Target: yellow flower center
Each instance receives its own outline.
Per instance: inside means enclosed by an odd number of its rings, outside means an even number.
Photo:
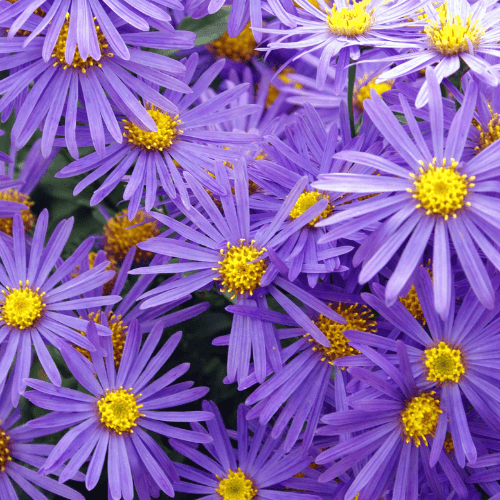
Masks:
[[[4,472],[8,462],[12,460],[9,447],[10,436],[6,434],[6,432],[0,426],[0,472]]]
[[[132,393],[132,389],[124,390],[121,386],[118,390],[112,391],[106,388],[106,393],[97,403],[98,409],[100,416],[100,421],[109,429],[114,431],[119,434],[126,432],[133,433],[133,427],[137,426],[136,420],[144,415],[139,412],[143,405],[138,405],[136,399],[142,395],[140,393],[136,396]]]
[[[411,289],[405,297],[399,297],[399,300],[407,310],[411,313],[413,317],[423,325],[427,323],[420,303],[418,297],[415,287],[412,285]]]
[[[321,361],[325,361],[333,365],[334,360],[338,358],[359,354],[359,352],[348,344],[349,340],[343,333],[347,330],[354,330],[375,333],[377,324],[373,319],[374,316],[371,310],[364,305],[361,306],[357,304],[352,305],[339,303],[335,309],[333,309],[331,302],[329,306],[344,318],[347,321],[345,325],[336,322],[325,316],[320,314],[318,319],[313,322],[325,334],[331,345],[327,347],[322,345],[317,342],[307,332],[304,336],[312,345],[312,350],[322,353]]]
[[[254,290],[260,286],[260,282],[267,268],[268,264],[266,259],[259,260],[255,262],[250,262],[261,256],[266,251],[265,247],[261,249],[254,247],[254,239],[248,244],[245,239],[241,239],[239,246],[234,246],[227,242],[227,249],[221,249],[220,252],[222,259],[217,263],[221,266],[212,269],[219,272],[219,277],[214,279],[221,281],[221,292],[234,292],[232,298],[236,297],[236,295],[243,295],[247,293],[253,295]]]
[[[147,110],[148,114],[152,117],[157,126],[157,132],[144,131],[133,123],[123,118],[125,132],[123,134],[129,143],[146,150],[155,151],[162,151],[169,148],[173,143],[176,137],[184,132],[178,126],[182,123],[177,114],[173,117],[166,113],[158,109],[153,105],[149,105]]]
[[[20,280],[18,288],[11,289],[7,287],[7,292],[3,290],[4,300],[0,307],[0,318],[8,325],[18,328],[22,330],[30,328],[41,316],[46,305],[43,301],[44,292],[40,294],[38,286],[35,290],[30,289],[29,280],[24,284]]]
[[[127,334],[128,326],[123,324],[121,315],[116,316],[112,311],[109,311],[108,316],[108,326],[112,332],[112,336],[111,336],[113,347],[113,351],[115,367],[118,368],[120,363]],[[96,313],[92,312],[88,314],[88,319],[94,321],[95,323],[102,324],[101,319],[101,310]],[[78,346],[74,345],[75,348],[88,359],[91,361],[91,355],[87,350]],[[82,335],[86,336],[86,332],[79,331]]]
[[[349,0],[347,0],[347,6],[338,10],[334,2],[331,13],[327,12],[327,26],[332,33],[339,36],[354,37],[365,34],[371,27],[374,21],[373,13],[374,9],[368,12],[367,8],[371,0],[363,0],[359,2],[354,1],[351,8]]]
[[[452,158],[449,162],[445,159],[442,160],[442,166],[437,166],[437,161],[435,157],[432,163],[428,164],[426,169],[423,168],[424,163],[420,162],[422,165],[418,176],[412,173],[410,175],[414,180],[415,189],[408,188],[407,191],[413,193],[413,197],[419,202],[416,207],[425,209],[427,215],[434,214],[441,215],[446,221],[451,214],[456,219],[456,212],[464,206],[470,206],[470,202],[465,201],[469,189],[474,187],[475,176],[468,177],[464,174],[457,173],[458,162]]]
[[[109,259],[113,258],[117,262],[122,262],[132,246],[160,234],[158,223],[142,210],[138,212],[131,222],[127,217],[127,208],[123,211],[110,218],[104,228],[104,249]],[[143,263],[152,258],[153,254],[149,252],[136,248],[134,260],[138,263]],[[135,227],[130,227],[137,224],[141,224]]]
[[[219,39],[207,45],[208,50],[214,54],[217,58],[227,58],[237,62],[249,62],[251,58],[257,55],[256,49],[257,43],[250,28],[250,24],[247,25],[238,36],[231,38],[226,31]]]
[[[282,72],[278,74],[277,78],[282,82],[287,85],[293,85],[293,88],[302,90],[303,86],[297,82],[292,80],[288,75],[294,72],[293,68],[287,67]],[[268,93],[265,104],[266,108],[271,106],[280,94],[280,90],[272,84],[269,85]]]
[[[35,217],[30,208],[35,204],[33,203],[28,195],[21,193],[14,189],[8,189],[4,191],[0,191],[0,200],[13,201],[24,205],[28,207],[20,212],[23,222],[24,229],[26,232],[33,228],[35,221]],[[12,218],[0,218],[0,230],[12,237],[13,220]]]
[[[222,498],[222,500],[252,500],[257,493],[257,491],[252,482],[239,467],[237,472],[233,472],[230,468],[227,477],[221,479],[219,476],[216,476],[219,481],[219,485],[216,491]]]
[[[454,451],[454,445],[452,436],[448,431],[444,442],[444,448],[447,454],[449,454]]]
[[[465,373],[465,368],[463,362],[463,357],[460,349],[453,349],[446,343],[442,341],[435,347],[429,348],[425,350],[425,359],[424,363],[428,371],[426,380],[443,383],[451,382],[458,383],[460,379]]]
[[[321,193],[317,191],[312,191],[310,192],[305,192],[300,195],[298,199],[290,213],[290,217],[293,219],[297,218],[310,208],[316,204],[319,200],[324,199],[329,200],[329,196],[325,194]],[[330,215],[334,207],[329,203],[324,210],[320,214],[307,224],[308,226],[313,227],[320,220],[324,219]]]
[[[477,47],[481,39],[485,32],[482,28],[478,20],[472,22],[470,14],[464,22],[458,15],[450,19],[447,14],[447,8],[437,11],[439,21],[428,19],[428,26],[425,27],[425,32],[428,36],[432,48],[443,55],[455,55],[464,52],[473,52]]]
[[[101,53],[101,57],[99,61],[95,60],[90,56],[84,60],[82,58],[76,45],[76,47],[72,63],[68,64],[65,57],[66,45],[69,27],[69,14],[66,14],[66,20],[63,25],[51,56],[55,59],[53,66],[62,65],[63,69],[66,69],[70,67],[78,69],[84,73],[86,73],[87,69],[95,65],[101,68],[101,59],[109,57],[114,57],[112,53],[108,51],[108,44],[104,35],[97,24],[95,28]]]
[[[412,441],[418,448],[422,439],[428,447],[427,436],[434,436],[440,413],[443,413],[440,409],[440,400],[434,397],[435,391],[427,393],[423,393],[410,399],[406,403],[405,408],[401,413],[401,420],[406,443]]]
[[[373,88],[376,91],[378,95],[382,95],[384,93],[388,91],[392,88],[394,81],[392,80],[380,83],[375,83],[377,77],[372,78],[367,82],[369,76],[365,74],[363,78],[359,78],[357,82],[357,86],[354,90],[353,103],[359,111],[364,111],[364,104],[363,104],[366,99],[370,99],[370,93]]]
[[[491,113],[492,117],[485,128],[481,125],[477,123],[476,128],[480,131],[480,136],[478,142],[478,146],[475,147],[475,151],[478,153],[483,150],[497,140],[500,136],[500,117],[498,113]]]

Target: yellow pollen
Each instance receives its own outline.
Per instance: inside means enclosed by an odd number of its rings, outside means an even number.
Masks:
[[[238,472],[233,472],[230,468],[226,478],[222,478],[216,476],[219,481],[219,485],[216,489],[216,492],[221,496],[222,500],[252,500],[257,494],[257,490],[254,486],[253,482],[242,472],[240,468],[238,468]]]
[[[6,287],[8,291],[2,290],[4,298],[2,303],[0,303],[0,318],[8,325],[18,328],[22,330],[30,328],[42,315],[43,310],[46,305],[43,301],[44,292],[40,294],[38,286],[34,291],[29,284],[29,280],[26,280],[24,286],[21,280],[19,283],[19,288],[12,288]]]
[[[121,315],[116,316],[112,311],[109,311],[108,316],[108,326],[112,332],[112,336],[111,336],[113,347],[113,351],[115,367],[118,368],[120,363],[127,334],[128,326],[123,324]],[[101,317],[101,310],[96,313],[92,312],[88,314],[88,319],[98,324],[102,324]],[[78,346],[74,345],[75,348],[88,359],[91,361],[91,355],[87,350]],[[82,335],[86,336],[86,332],[79,331]]]
[[[296,219],[306,211],[313,206],[322,199],[326,199],[329,201],[329,197],[328,195],[321,193],[317,191],[312,191],[310,192],[305,192],[300,195],[298,199],[290,213],[290,217],[293,219]],[[320,214],[307,224],[308,226],[313,227],[320,220],[324,219],[330,215],[334,207],[334,206],[329,203],[324,210]]]
[[[24,205],[28,208],[22,210],[20,214],[22,218],[25,232],[26,232],[33,228],[35,221],[35,217],[30,208],[35,204],[33,203],[28,195],[21,193],[14,189],[8,189],[4,191],[0,191],[0,200],[13,201]],[[12,218],[0,218],[0,230],[12,237],[13,220]]]
[[[178,126],[182,123],[178,115],[172,116],[158,109],[153,105],[147,105],[147,113],[152,117],[157,127],[157,132],[144,131],[130,121],[123,119],[125,132],[123,134],[129,143],[144,150],[155,151],[161,151],[170,148],[177,136],[184,132]]]
[[[394,81],[392,80],[380,83],[379,84],[375,83],[377,77],[368,80],[369,76],[365,74],[362,78],[358,78],[357,85],[354,90],[353,103],[359,111],[364,111],[364,104],[363,104],[366,99],[370,99],[370,93],[373,88],[376,91],[378,95],[382,95],[384,93],[388,91],[392,88]]]
[[[474,52],[479,44],[481,39],[485,32],[482,28],[478,20],[473,22],[470,14],[464,22],[459,15],[449,18],[446,7],[435,11],[438,15],[439,21],[427,19],[428,25],[424,29],[426,34],[433,49],[442,54],[447,56],[454,55],[465,52]]]
[[[0,472],[5,471],[8,462],[12,460],[9,446],[10,436],[6,434],[2,427],[0,427]]]
[[[106,388],[106,393],[97,403],[99,413],[101,422],[109,429],[119,434],[126,432],[133,433],[133,427],[137,426],[136,422],[138,418],[146,416],[138,411],[144,406],[138,405],[136,400],[142,395],[140,393],[136,396],[132,393],[132,389],[124,390],[122,386],[118,390],[112,391]]]
[[[424,363],[428,371],[426,380],[443,383],[450,383],[448,382],[458,383],[460,379],[465,373],[465,368],[463,362],[463,357],[460,349],[453,349],[446,343],[442,341],[435,347],[429,348],[425,350],[425,359]]]
[[[233,246],[228,241],[226,249],[221,249],[220,252],[222,259],[217,263],[221,266],[211,269],[219,272],[219,276],[215,280],[221,281],[221,292],[233,292],[232,298],[248,293],[253,296],[253,291],[259,287],[262,278],[268,266],[267,259],[263,259],[252,263],[250,262],[261,256],[266,251],[265,247],[261,249],[254,247],[255,240],[252,240],[249,244],[242,238],[238,246]]]
[[[250,28],[250,22],[247,25],[237,37],[231,38],[226,31],[219,39],[218,39],[206,46],[208,50],[214,54],[218,58],[227,58],[239,63],[248,62],[257,55],[256,49],[257,43]]]
[[[83,60],[80,54],[77,45],[76,47],[72,63],[68,64],[65,57],[66,45],[69,27],[69,15],[67,12],[66,16],[66,20],[63,25],[51,56],[56,59],[52,66],[62,65],[63,69],[72,68],[78,69],[86,74],[87,68],[95,66],[101,67],[101,63],[102,59],[113,56],[113,54],[107,50],[109,46],[103,33],[98,25],[95,25],[96,32],[101,54],[101,57],[98,62],[89,56],[87,59]],[[94,18],[95,23],[96,18]]]
[[[334,2],[331,13],[327,12],[327,26],[333,34],[340,36],[344,36],[353,38],[359,35],[363,35],[369,31],[374,21],[373,13],[374,9],[367,11],[367,8],[371,0],[362,0],[358,2],[353,1],[351,9],[349,0],[347,0],[347,6],[338,10]]]
[[[122,262],[127,254],[131,247],[143,241],[156,236],[160,233],[158,225],[155,219],[150,218],[144,211],[139,211],[131,222],[127,217],[127,209],[110,218],[104,228],[104,249],[109,260],[112,258],[117,262]],[[154,255],[150,252],[144,251],[137,248],[134,259],[138,263],[144,263],[151,259]],[[132,227],[136,224],[140,224],[138,227]]]
[[[336,322],[325,316],[320,314],[318,319],[313,322],[328,339],[330,343],[329,347],[324,346],[316,342],[307,332],[304,336],[312,345],[312,350],[320,352],[322,355],[321,361],[325,361],[333,365],[334,360],[338,358],[359,354],[359,352],[348,344],[349,340],[343,333],[347,330],[354,330],[375,333],[377,324],[373,319],[374,316],[371,310],[364,305],[355,304],[353,305],[339,303],[334,310],[331,303],[328,306],[342,316],[347,321],[345,325]]]
[[[454,451],[454,447],[452,435],[448,432],[447,431],[446,437],[444,443],[444,448],[447,454],[449,454]]]
[[[291,79],[288,75],[294,73],[293,68],[287,67],[282,72],[278,74],[277,78],[286,85],[290,85],[294,87],[293,88],[298,90],[303,88],[303,86],[297,82]],[[271,106],[280,94],[280,91],[275,85],[271,84],[269,86],[268,93],[265,104],[266,108]]]
[[[407,310],[411,313],[413,317],[423,325],[427,323],[420,303],[418,297],[415,287],[412,285],[411,289],[405,297],[399,297],[399,300]]]
[[[103,286],[103,295],[109,295],[111,292],[117,277],[117,264],[115,260],[111,257],[106,257],[109,262],[105,269],[106,270],[110,270],[115,271],[115,275],[106,283]],[[93,269],[95,260],[97,253],[95,252],[91,251],[88,256],[89,260],[89,269]],[[77,265],[74,271],[71,275],[72,279],[80,275],[80,267],[81,266]]]
[[[500,136],[500,117],[498,113],[492,113],[492,117],[485,128],[479,124],[475,126],[480,131],[480,136],[478,142],[478,146],[475,147],[475,151],[478,153],[483,150],[497,140]]]
[[[406,401],[405,408],[401,413],[401,420],[406,443],[412,442],[419,448],[422,439],[427,447],[428,446],[427,437],[429,435],[434,436],[440,413],[443,413],[440,409],[440,400],[434,397],[435,391],[427,393],[422,393]]]
[[[449,162],[445,159],[442,160],[442,166],[437,166],[437,161],[435,157],[433,161],[424,168],[424,164],[421,160],[420,174],[417,176],[411,172],[410,175],[414,180],[415,189],[408,188],[407,191],[419,202],[415,208],[423,208],[427,215],[435,214],[440,215],[446,220],[451,216],[456,218],[456,211],[460,210],[463,206],[470,206],[470,202],[466,201],[466,197],[469,189],[474,187],[475,176],[468,177],[464,174],[461,175],[457,170],[458,162],[452,158]]]

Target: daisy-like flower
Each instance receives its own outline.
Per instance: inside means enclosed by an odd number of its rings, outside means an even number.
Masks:
[[[44,156],[49,156],[56,134],[64,135],[63,145],[67,146],[73,157],[78,158],[78,145],[75,135],[76,121],[88,123],[91,139],[90,143],[102,157],[105,151],[106,130],[117,142],[122,142],[122,130],[119,125],[113,107],[130,121],[131,127],[141,127],[147,131],[157,131],[157,124],[139,100],[139,96],[152,105],[175,115],[178,110],[174,104],[145,82],[150,82],[180,92],[190,92],[190,88],[178,79],[185,71],[184,65],[180,62],[156,53],[142,50],[140,48],[174,49],[192,47],[195,35],[189,32],[175,31],[172,27],[168,34],[159,31],[142,33],[120,27],[124,41],[131,46],[129,60],[111,52],[107,39],[98,26],[94,26],[100,55],[99,59],[81,57],[77,47],[73,58],[68,62],[67,50],[71,47],[69,36],[69,22],[62,14],[58,23],[58,37],[54,48],[45,53],[44,40],[50,35],[41,33],[28,47],[23,48],[23,37],[17,37],[12,41],[1,39],[2,70],[10,70],[10,75],[0,82],[0,112],[9,114],[16,101],[16,121],[12,129],[12,141],[16,149],[21,149],[41,124],[43,131],[41,149]],[[58,128],[62,115],[65,121],[64,127]]]
[[[287,239],[325,209],[326,200],[321,200],[292,222],[281,228],[284,222],[305,185],[306,179],[301,178],[269,225],[256,233],[250,229],[249,199],[247,170],[243,161],[238,161],[231,171],[218,162],[216,176],[227,194],[220,197],[222,212],[199,182],[186,172],[185,177],[206,216],[201,214],[194,206],[188,209],[177,203],[180,212],[192,223],[193,228],[171,217],[157,213],[151,213],[155,218],[167,227],[177,232],[182,239],[167,238],[160,236],[139,244],[139,248],[170,258],[182,259],[177,263],[168,263],[131,270],[131,274],[183,273],[190,272],[189,276],[162,284],[140,296],[146,300],[141,307],[146,308],[156,307],[185,296],[192,292],[217,283],[221,291],[230,293],[238,304],[266,306],[265,296],[269,293],[284,307],[294,307],[301,310],[275,287],[279,286],[308,306],[332,319],[344,323],[344,319],[326,305],[301,288],[278,276],[278,272],[287,274],[287,268],[276,253]],[[229,344],[228,377],[230,382],[247,378],[251,355],[253,353],[258,382],[262,382],[266,375],[266,367],[269,362],[275,369],[280,363],[277,341],[262,324],[258,318],[240,320],[233,321]],[[299,313],[302,323],[319,343],[329,345],[326,337],[304,312]],[[234,173],[234,195],[231,191],[228,172]]]
[[[473,465],[477,456],[477,450],[467,422],[466,412],[470,402],[483,420],[494,429],[500,425],[500,393],[497,388],[500,376],[494,368],[500,357],[500,330],[496,312],[486,310],[478,301],[472,291],[468,292],[456,314],[453,300],[448,317],[443,321],[433,308],[433,293],[431,279],[427,270],[420,268],[415,288],[430,336],[412,316],[410,312],[398,301],[389,309],[381,299],[383,292],[380,285],[373,285],[377,295],[362,294],[363,299],[376,311],[411,339],[411,346],[407,347],[409,358],[416,376],[424,376],[428,387],[435,386],[443,403],[440,408],[447,416],[435,437],[437,450],[433,449],[430,456],[431,466],[437,462],[448,428],[453,439],[455,455],[461,467],[465,466],[465,458]],[[396,352],[396,341],[385,338],[381,339],[377,335],[369,336],[359,332],[349,332],[351,345],[373,361],[374,352],[369,346]],[[342,360],[342,365],[348,365],[350,360]],[[454,282],[450,284],[454,291]]]
[[[31,429],[24,425],[17,425],[21,417],[20,408],[14,409],[8,396],[11,390],[12,378],[10,376],[2,390],[0,401],[0,496],[6,500],[20,500],[14,485],[18,487],[23,493],[20,498],[44,499],[46,498],[38,488],[52,493],[60,497],[72,500],[84,500],[83,496],[69,487],[61,484],[52,478],[38,474],[37,470],[42,466],[47,456],[53,448],[53,445],[32,443],[34,439],[62,429],[61,425],[55,425],[54,429],[48,431],[44,429]],[[75,479],[81,480],[84,476],[79,474]]]
[[[365,283],[384,267],[406,241],[406,245],[386,287],[386,300],[388,305],[393,304],[419,264],[430,240],[433,235],[433,252],[432,263],[435,306],[441,317],[446,318],[451,304],[451,240],[461,266],[470,285],[481,303],[490,310],[494,305],[494,290],[478,249],[494,266],[500,266],[500,254],[494,245],[500,244],[498,216],[500,209],[494,180],[498,177],[497,149],[500,150],[500,142],[496,142],[469,160],[461,160],[476,102],[477,88],[473,82],[468,88],[463,104],[452,121],[447,139],[443,138],[443,105],[438,83],[433,68],[427,68],[430,97],[429,104],[432,154],[423,138],[413,114],[405,98],[399,96],[413,140],[408,135],[388,107],[379,96],[372,92],[372,99],[365,103],[365,111],[397,153],[399,165],[388,159],[353,151],[337,153],[334,157],[370,167],[370,175],[343,173],[326,174],[312,185],[317,189],[339,192],[379,194],[374,197],[339,207],[338,211],[316,225],[323,226],[336,225],[322,240],[341,237],[379,221],[383,222],[364,240],[353,259],[354,265],[364,264],[359,276],[360,283]]]
[[[197,400],[208,392],[208,388],[201,387],[190,389],[192,382],[173,383],[188,370],[189,364],[182,364],[153,379],[172,354],[181,339],[181,332],[174,334],[161,347],[155,356],[151,357],[161,339],[163,329],[161,323],[157,323],[142,346],[137,321],[132,321],[124,347],[122,360],[117,371],[112,356],[104,357],[94,322],[89,322],[86,335],[94,347],[91,363],[79,353],[66,347],[61,352],[74,377],[88,392],[56,387],[40,380],[28,379],[27,383],[34,390],[26,393],[25,397],[34,404],[53,412],[29,422],[31,428],[49,429],[55,426],[72,427],[53,449],[41,470],[45,473],[51,473],[67,462],[60,475],[61,482],[71,479],[90,456],[85,482],[88,491],[93,489],[100,478],[107,454],[108,485],[111,499],[134,499],[134,488],[140,498],[158,497],[159,489],[171,497],[175,494],[171,484],[179,479],[172,463],[166,454],[146,430],[195,443],[210,443],[213,439],[205,433],[187,430],[169,425],[164,422],[198,422],[213,418],[212,413],[204,411],[163,411]],[[104,352],[112,352],[111,340],[108,336],[104,346]]]
[[[148,212],[155,203],[158,184],[171,197],[175,197],[178,191],[188,204],[188,194],[180,173],[182,169],[189,172],[213,192],[221,193],[221,187],[206,170],[212,170],[215,159],[231,161],[238,159],[241,153],[229,151],[222,146],[236,148],[257,140],[259,136],[243,133],[207,130],[207,126],[256,111],[259,107],[249,104],[227,108],[227,105],[246,92],[248,84],[239,85],[207,100],[196,106],[192,106],[218,75],[225,63],[221,60],[206,70],[192,87],[193,92],[185,96],[180,92],[168,91],[163,98],[178,106],[178,113],[172,113],[167,109],[148,104],[140,107],[159,128],[155,133],[125,120],[122,128],[125,139],[123,144],[113,143],[104,149],[104,154],[93,153],[64,167],[56,176],[65,178],[90,172],[88,176],[78,183],[74,191],[75,195],[103,175],[108,176],[91,198],[91,206],[99,203],[118,185],[128,171],[132,171],[123,195],[124,199],[129,201],[129,217],[135,217],[145,188],[145,207]],[[190,83],[197,65],[198,56],[195,52],[186,61],[186,74],[183,85]],[[82,145],[91,145],[92,138],[87,135],[87,139],[82,138]]]
[[[471,5],[468,1],[456,0],[445,0],[444,4],[428,2],[420,13],[420,17],[424,24],[421,38],[415,41],[412,50],[395,57],[391,57],[390,61],[407,61],[381,74],[377,81],[399,78],[436,64],[435,73],[439,84],[445,78],[453,74],[459,70],[462,60],[476,76],[492,86],[497,86],[500,80],[498,70],[485,59],[485,55],[500,56],[498,41],[500,34],[500,27],[498,23],[500,8],[491,2],[481,2]],[[426,80],[420,89],[416,101],[416,107],[422,107],[429,99],[429,85]]]
[[[298,49],[298,53],[289,60],[295,60],[313,51],[321,51],[316,77],[316,84],[319,91],[323,89],[332,59],[337,60],[334,88],[336,94],[341,92],[347,81],[347,68],[351,60],[357,61],[361,55],[360,46],[367,46],[381,48],[411,48],[413,33],[406,28],[408,17],[426,2],[419,0],[391,1],[371,0],[363,0],[359,2],[347,0],[334,0],[331,6],[323,0],[317,0],[317,6],[306,0],[295,0],[298,7],[298,15],[289,15],[294,26],[290,28],[260,28],[261,32],[278,35],[278,39],[270,42],[266,50],[281,49]]]
[[[25,390],[24,379],[29,376],[32,359],[32,345],[50,380],[57,386],[61,385],[60,374],[46,347],[47,343],[59,348],[69,343],[94,351],[93,345],[77,331],[85,329],[88,321],[69,316],[66,312],[80,308],[113,304],[121,300],[119,296],[94,296],[81,299],[81,294],[99,287],[111,279],[114,273],[106,270],[107,261],[73,279],[65,280],[73,269],[89,251],[93,243],[93,238],[86,239],[65,262],[59,258],[70,235],[73,224],[73,218],[60,222],[44,247],[48,221],[48,212],[43,210],[37,222],[31,246],[27,247],[22,217],[16,214],[13,224],[13,246],[9,249],[0,238],[0,281],[2,296],[0,300],[0,338],[3,342],[0,348],[0,383],[4,382],[15,358],[14,372],[11,397],[14,407],[19,400],[19,394]],[[111,330],[99,324],[99,333],[110,336]]]
[[[26,157],[23,162],[21,171],[15,176],[16,154],[15,150],[11,152],[13,159],[9,159],[5,167],[6,173],[12,180],[17,179],[12,183],[10,188],[0,191],[0,200],[10,201],[23,204],[24,206],[20,214],[23,220],[25,232],[31,230],[35,223],[36,218],[31,208],[35,203],[30,199],[30,194],[40,181],[59,151],[59,148],[54,148],[48,158],[44,158],[41,154],[40,147],[40,140],[37,140],[30,149]],[[4,217],[0,216],[0,231],[11,236],[13,222],[11,217]]]
[[[198,467],[176,463],[175,467],[182,480],[174,484],[175,492],[195,494],[199,499],[248,500],[321,500],[317,495],[307,492],[310,483],[307,478],[296,478],[293,491],[282,484],[305,469],[312,461],[312,457],[298,449],[286,454],[283,449],[281,439],[274,441],[269,435],[269,426],[249,427],[246,420],[246,409],[243,404],[238,407],[237,432],[227,431],[218,409],[214,403],[203,401],[203,409],[214,414],[216,418],[206,423],[208,431],[200,425],[193,426],[197,431],[213,437],[213,444],[205,446],[209,457],[192,447],[173,439],[169,442],[175,450],[195,463]],[[237,440],[237,449],[232,445],[231,438]]]
[[[379,329],[373,313],[363,302],[358,294],[351,293],[349,279],[347,286],[324,286],[312,291],[315,296],[324,300],[330,300],[329,307],[345,319],[345,324],[338,323],[321,314],[310,313],[314,323],[328,339],[328,346],[321,345],[303,328],[299,326],[300,319],[296,310],[289,310],[289,315],[243,305],[231,305],[226,309],[237,316],[259,317],[264,321],[289,327],[276,329],[280,340],[300,337],[282,351],[284,366],[274,374],[269,373],[266,379],[246,400],[246,405],[255,405],[247,414],[248,419],[258,418],[261,425],[267,424],[277,413],[277,418],[270,435],[275,439],[288,432],[284,443],[285,451],[290,451],[300,437],[303,448],[308,449],[311,444],[324,405],[327,388],[333,373],[333,363],[338,358],[360,354],[357,350],[350,347],[347,331],[356,330],[373,333]],[[239,386],[240,390],[246,389],[257,382],[253,373]]]
[[[125,342],[132,320],[138,320],[140,334],[149,333],[155,324],[160,323],[165,328],[178,324],[206,311],[209,306],[208,302],[198,304],[172,312],[176,308],[192,298],[189,295],[172,302],[166,303],[159,307],[144,310],[140,308],[139,296],[145,291],[154,279],[155,275],[142,275],[127,292],[123,292],[128,273],[135,259],[136,248],[132,246],[125,258],[110,291],[112,295],[123,295],[123,298],[117,306],[109,305],[105,307],[95,307],[78,310],[79,316],[109,327],[112,332],[113,354],[116,367],[118,367],[122,357]],[[92,267],[104,262],[106,258],[104,252],[100,251],[95,256],[92,263]],[[105,288],[110,283],[106,283],[102,288],[83,294],[84,297],[94,295],[105,295]],[[89,258],[84,258],[83,262],[79,267],[79,272],[85,272],[89,267]],[[78,347],[79,351],[83,353],[90,359],[90,353]],[[161,259],[158,255],[151,264],[155,264]],[[174,277],[170,280],[178,278]]]
[[[78,45],[78,53],[84,60],[91,56],[97,62],[101,57],[99,37],[95,29],[96,22],[108,41],[112,52],[124,59],[129,59],[131,55],[125,35],[117,27],[128,25],[138,30],[149,31],[151,27],[164,32],[164,36],[168,36],[170,16],[166,8],[182,9],[182,3],[178,0],[139,0],[133,4],[124,0],[101,3],[90,0],[85,0],[83,4],[70,0],[61,2],[40,0],[34,2],[29,0],[19,0],[16,5],[5,6],[0,15],[0,25],[8,27],[7,39],[11,39],[20,33],[28,33],[23,46],[27,46],[42,32],[48,35],[44,41],[44,60],[48,60],[57,43],[57,37],[67,12],[71,13],[68,28],[69,45],[66,58],[69,65],[73,59]]]
[[[357,367],[349,368],[350,374],[367,388],[357,398],[348,400],[351,408],[324,415],[321,420],[327,425],[318,430],[319,435],[336,436],[348,433],[358,433],[353,437],[339,443],[319,454],[315,461],[319,464],[330,464],[335,461],[318,480],[326,482],[353,468],[357,472],[343,500],[352,500],[359,494],[362,498],[379,499],[386,490],[392,490],[391,498],[417,500],[419,479],[424,476],[437,498],[442,498],[441,482],[445,480],[452,486],[459,498],[467,498],[467,489],[458,470],[443,451],[443,440],[437,439],[447,415],[443,408],[443,402],[435,392],[427,387],[426,381],[413,376],[406,347],[402,341],[397,341],[398,370],[380,354],[373,361],[381,370],[374,372]],[[438,466],[431,468],[429,464],[430,447],[438,449]]]

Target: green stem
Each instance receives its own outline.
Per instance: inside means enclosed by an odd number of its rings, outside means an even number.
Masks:
[[[347,94],[348,106],[349,117],[351,136],[354,137],[355,135],[355,127],[354,118],[353,99],[355,80],[355,76],[356,68],[354,64],[348,68],[348,96]]]

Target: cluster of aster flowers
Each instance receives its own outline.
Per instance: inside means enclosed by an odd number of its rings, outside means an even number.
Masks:
[[[163,498],[225,500],[500,500],[500,2],[493,0],[0,0],[0,136],[0,494],[0,500],[107,497],[112,500]]]

